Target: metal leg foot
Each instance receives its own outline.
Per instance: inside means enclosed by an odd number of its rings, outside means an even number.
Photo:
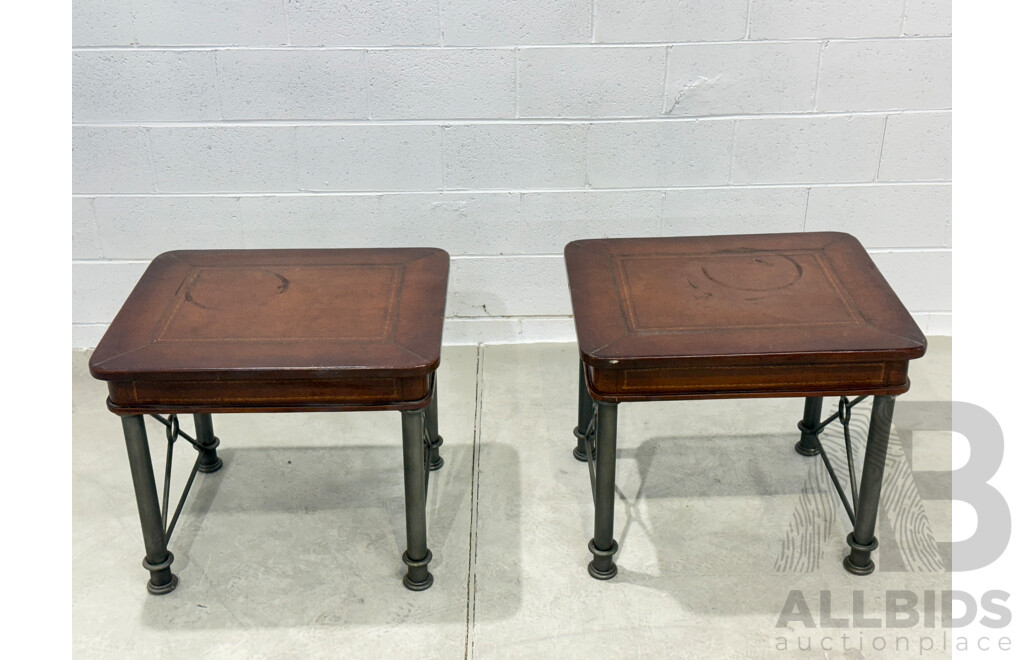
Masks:
[[[444,464],[444,459],[439,455],[438,450],[439,446],[444,443],[442,436],[438,436],[432,441],[437,444],[431,448],[430,455],[430,461],[428,467],[429,471],[435,471],[440,469]]]
[[[431,586],[433,579],[427,568],[432,556],[427,546],[426,512],[427,456],[425,437],[425,414],[423,410],[402,411],[403,451],[407,544],[407,549],[403,556],[403,560],[408,567],[408,574],[402,578],[404,585],[411,590],[424,590]]]
[[[588,571],[592,577],[604,580],[616,576],[617,568],[613,559],[618,550],[618,546],[613,537],[614,517],[616,445],[617,421],[617,404],[599,403],[597,407],[595,474],[594,490],[595,512],[594,536],[587,547],[594,556],[588,567]]]
[[[573,432],[577,440],[577,444],[572,453],[576,460],[587,463],[587,446],[585,435],[593,414],[593,402],[586,387],[585,366],[581,358],[579,365],[578,423]]]
[[[408,552],[403,553],[402,559],[408,568],[408,572],[403,578],[403,584],[407,589],[415,591],[420,591],[428,589],[433,583],[434,578],[427,569],[429,564],[432,559],[432,553],[428,550],[425,558],[419,561],[414,561],[409,559]]]
[[[851,548],[850,554],[844,559],[843,564],[847,571],[856,575],[867,575],[874,571],[874,564],[871,558],[871,552],[878,548],[878,544],[874,534],[895,400],[893,396],[874,396],[858,502],[856,504],[856,516],[853,532],[848,535],[847,541]]]
[[[152,594],[165,594],[175,590],[179,579],[170,571],[174,557],[168,550],[162,518],[144,420],[140,414],[121,417],[146,552],[143,565],[151,574],[146,588]]]
[[[808,397],[805,401],[805,406],[803,418],[798,424],[798,428],[801,432],[801,437],[795,446],[796,451],[802,455],[807,456],[816,456],[819,452],[815,440],[815,433],[812,431],[817,427],[821,420],[821,413],[823,400],[822,397]]]
[[[577,428],[574,429],[574,434],[577,439],[577,446],[572,450],[572,454],[575,459],[581,462],[586,463],[588,460],[584,434]]]
[[[217,454],[217,448],[221,442],[214,436],[211,414],[193,414],[196,431],[196,441],[205,448],[200,452],[198,471],[204,473],[212,473],[218,471],[223,465],[223,461]]]
[[[851,549],[850,555],[843,559],[843,566],[849,573],[862,576],[871,574],[875,570],[875,565],[871,558],[871,552],[877,549],[878,545],[877,539],[873,537],[871,541],[868,545],[863,545],[856,542],[852,531],[847,537],[847,542]]]
[[[603,580],[607,580],[616,576],[617,572],[617,566],[613,560],[614,556],[618,551],[618,544],[613,539],[612,546],[609,550],[598,550],[595,545],[593,538],[588,545],[589,551],[594,555],[594,559],[588,564],[588,571],[592,578]]]
[[[426,411],[426,428],[430,444],[428,470],[435,471],[441,468],[444,464],[444,460],[439,453],[439,449],[443,442],[443,438],[439,435],[438,428],[438,406],[437,377],[435,373],[432,389],[433,389],[431,402]]]
[[[150,571],[151,575],[150,579],[147,583],[147,589],[149,593],[156,595],[161,595],[169,593],[177,587],[178,583],[178,577],[171,572],[170,567],[174,559],[173,553],[168,552],[166,560],[159,564],[152,564],[144,557],[142,564],[145,569]]]

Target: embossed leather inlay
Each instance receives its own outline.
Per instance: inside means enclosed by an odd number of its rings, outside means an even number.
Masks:
[[[248,330],[241,339],[278,341],[327,339],[368,341],[388,339],[394,326],[396,304],[404,268],[400,265],[370,266],[353,266],[218,268],[200,267],[191,269],[185,277],[182,288],[172,304],[171,313],[157,339],[161,341],[239,340],[238,318],[249,321]]]
[[[829,262],[819,253],[807,251],[767,252],[762,251],[733,254],[675,255],[669,254],[616,256],[626,319],[630,330],[637,333],[673,331],[679,332],[709,328],[724,330],[770,326],[841,324],[859,324],[863,322],[852,309],[848,296],[837,284]],[[822,299],[809,318],[800,302],[801,297],[813,294],[823,289],[833,294]],[[660,290],[657,298],[648,294],[655,289]]]

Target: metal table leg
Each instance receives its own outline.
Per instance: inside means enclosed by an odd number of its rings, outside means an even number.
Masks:
[[[802,421],[798,423],[798,427],[801,432],[801,437],[795,447],[796,451],[805,456],[813,456],[818,454],[817,444],[815,436],[818,434],[813,430],[820,424],[823,399],[822,397],[808,397],[805,402],[804,414]]]
[[[217,449],[219,442],[214,433],[211,414],[193,414],[196,431],[196,441],[204,447],[200,452],[198,471],[204,473],[214,473],[222,467],[223,461],[217,454]]]
[[[152,573],[146,589],[153,594],[165,594],[175,590],[179,579],[170,571],[174,555],[167,550],[166,539],[146,431],[142,414],[121,417],[146,551],[143,566]]]
[[[427,464],[425,459],[427,454],[425,438],[425,412],[422,410],[402,411],[403,449],[407,542],[407,549],[402,558],[408,569],[407,575],[403,577],[403,583],[408,589],[418,591],[428,589],[433,584],[433,577],[427,569],[432,556],[427,546],[426,511]]]
[[[438,428],[438,406],[437,377],[435,372],[432,387],[432,397],[431,402],[426,410],[426,429],[430,444],[428,470],[435,471],[441,468],[444,464],[444,460],[439,453],[439,448],[443,443],[443,438],[439,435]]]
[[[574,434],[577,440],[577,445],[572,452],[574,457],[581,462],[587,462],[587,441],[585,435],[591,420],[594,403],[590,396],[586,385],[585,366],[581,358],[579,365],[578,420],[577,426],[574,430]]]
[[[848,572],[858,575],[868,575],[875,569],[870,553],[879,546],[874,535],[895,399],[893,396],[874,396],[860,489],[860,495],[856,507],[856,518],[853,531],[846,537],[851,549],[850,553],[842,563]]]
[[[618,546],[613,537],[614,517],[617,414],[617,404],[597,402],[596,437],[596,472],[594,493],[595,511],[594,537],[590,542],[588,547],[594,558],[587,567],[591,577],[604,580],[610,579],[616,575],[617,569],[613,559],[618,550]]]

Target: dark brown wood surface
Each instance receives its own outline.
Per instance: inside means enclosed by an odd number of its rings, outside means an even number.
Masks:
[[[908,390],[907,361],[924,355],[927,340],[859,242],[847,233],[812,233],[574,241],[566,246],[565,254],[579,346],[595,399],[615,401],[746,396],[805,396],[860,393],[895,394]]]
[[[346,408],[410,407],[428,399],[430,376],[439,364],[449,264],[448,253],[435,248],[398,248],[390,249],[256,250],[211,250],[167,252],[153,260],[102,339],[89,362],[92,376],[109,382],[111,408],[119,413],[179,409],[192,411],[341,409]]]

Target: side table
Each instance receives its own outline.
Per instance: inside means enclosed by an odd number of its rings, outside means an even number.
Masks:
[[[595,504],[594,536],[589,545],[591,577],[607,580],[616,574],[613,528],[617,417],[617,405],[624,402],[757,397],[805,397],[797,452],[809,456],[820,454],[854,529],[846,539],[852,550],[843,563],[848,572],[865,576],[875,569],[870,554],[878,546],[874,534],[895,396],[909,390],[908,361],[925,355],[926,339],[858,241],[846,233],[810,233],[574,241],[564,248],[581,360],[575,458],[589,463]],[[817,435],[837,418],[846,427],[846,458],[851,484],[848,498]],[[872,409],[862,474],[858,487],[849,432],[850,408],[872,395]],[[821,421],[822,400],[826,396],[840,396],[839,412]]]
[[[146,550],[143,566],[151,573],[147,589],[154,594],[170,593],[177,585],[168,543],[197,472],[216,472],[222,464],[212,422],[212,413],[399,410],[402,418],[407,549],[402,558],[409,568],[402,581],[411,590],[423,590],[432,584],[426,525],[426,493],[429,471],[441,468],[435,372],[439,364],[449,265],[447,252],[431,248],[393,249],[207,250],[167,252],[154,259],[109,327],[90,360],[91,375],[109,383],[108,409],[121,417]],[[170,482],[174,444],[181,437],[197,450],[197,456],[179,503],[170,517]],[[158,496],[144,420],[148,413],[166,427],[168,444],[162,498]],[[177,418],[182,414],[194,415],[195,438],[182,431]]]

